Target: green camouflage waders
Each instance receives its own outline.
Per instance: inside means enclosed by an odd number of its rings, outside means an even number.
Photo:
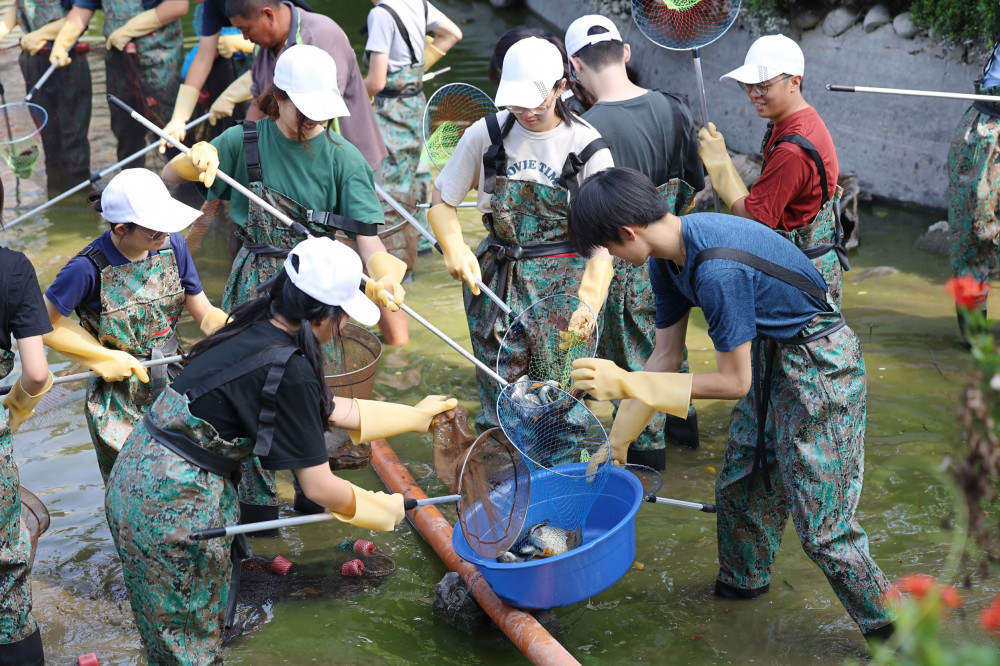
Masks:
[[[870,556],[867,537],[855,515],[863,483],[866,410],[865,364],[858,338],[837,313],[816,316],[793,341],[756,340],[753,348],[755,372],[751,392],[739,401],[732,412],[728,446],[716,486],[720,570],[716,590],[722,595],[751,598],[768,591],[774,561],[789,513],[806,554],[820,567],[851,617],[865,634],[888,625],[892,618],[883,601],[890,583]],[[759,387],[771,385],[764,393],[766,416],[762,439],[758,441],[761,404],[754,399]],[[767,359],[773,359],[769,373]]]
[[[90,178],[90,148],[87,136],[92,111],[92,90],[90,67],[84,54],[71,54],[71,63],[53,72],[49,81],[36,92],[32,100],[47,111],[48,120],[41,134],[45,158],[48,189],[62,191]],[[16,4],[18,12],[18,21],[25,33],[32,32],[51,22],[63,19],[66,13],[58,0],[18,0]],[[45,49],[34,56],[22,51],[19,56],[19,64],[25,83],[26,92],[31,89],[49,67],[49,51]]]
[[[785,142],[792,143],[803,149],[817,167],[822,195],[821,209],[809,224],[790,231],[776,230],[780,234],[791,241],[810,258],[823,277],[828,287],[831,298],[839,312],[842,299],[842,278],[843,270],[849,270],[850,266],[844,244],[852,229],[845,230],[842,226],[839,207],[844,190],[837,184],[832,200],[828,194],[829,190],[827,176],[821,157],[813,145],[804,136],[793,134],[779,137],[771,147],[764,159],[766,167],[767,156],[778,145]],[[770,125],[763,144],[768,142],[771,130]]]
[[[959,124],[949,150],[948,159],[950,257],[953,275],[957,277],[970,276],[981,282],[987,282],[997,267],[998,243],[1000,236],[1000,127],[1000,98],[998,104],[978,103],[968,109]],[[976,90],[977,94],[1000,95],[999,87],[980,88],[977,81]]]
[[[82,304],[77,310],[82,326],[105,347],[126,352],[140,358],[160,358],[177,354],[179,349],[175,328],[186,302],[174,252],[169,246],[169,240],[158,253],[120,266],[111,266],[102,253],[92,246],[79,253],[93,261],[100,271],[101,287],[101,312],[96,312]],[[106,483],[123,443],[167,382],[167,367],[159,366],[149,369],[150,383],[143,383],[134,375],[119,382],[108,382],[99,377],[89,379],[85,413],[102,476]]]
[[[600,318],[600,339],[596,355],[600,358],[612,360],[619,366],[630,371],[640,371],[653,350],[656,312],[655,299],[649,278],[648,264],[633,266],[623,260],[614,258],[614,276]],[[630,447],[630,451],[650,451],[664,448],[663,434],[665,423],[694,423],[695,411],[691,405],[687,421],[659,412]],[[658,188],[674,214],[680,216],[687,212],[694,200],[695,190],[681,178],[674,178]],[[694,441],[679,441],[675,442],[695,449],[698,445],[696,429],[692,433]],[[689,372],[686,346],[681,372]],[[649,466],[662,467],[647,461],[642,461]]]
[[[30,568],[31,546],[28,532],[21,522],[21,502],[18,470],[14,459],[13,438],[8,426],[8,411],[0,406],[0,661],[6,660],[4,645],[22,641],[38,630],[31,612]],[[0,378],[8,376],[13,368],[14,354],[7,350],[0,350]]]
[[[180,84],[183,59],[183,33],[181,20],[177,19],[149,35],[133,39],[137,52],[130,54],[110,47],[105,54],[107,92],[116,96],[158,126],[162,126],[170,119],[176,94]],[[109,103],[111,128],[117,140],[117,158],[121,160],[146,146],[147,130],[115,105]],[[105,14],[104,33],[105,38],[146,9],[140,0],[102,0],[102,8]]]
[[[280,270],[289,251],[303,239],[303,234],[292,229],[250,200],[246,226],[237,226],[237,237],[243,244],[234,259],[230,275],[224,289],[222,309],[230,313],[240,305],[264,295],[256,292],[256,286],[274,276]],[[302,225],[314,236],[327,236],[333,238],[338,228],[362,235],[376,235],[378,225],[364,223],[341,216],[319,211],[310,211],[292,199],[264,185],[259,157],[256,148],[256,124],[245,122],[243,126],[245,144],[254,146],[247,153],[247,165],[249,188],[253,193],[282,212],[292,220]],[[263,468],[256,456],[252,456],[243,464],[243,472],[239,487],[239,502],[254,507],[275,507],[264,515],[256,509],[245,509],[266,520],[277,509],[278,503],[274,473]]]

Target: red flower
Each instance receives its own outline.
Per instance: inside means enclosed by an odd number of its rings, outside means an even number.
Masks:
[[[943,586],[931,576],[924,574],[916,574],[905,577],[891,587],[886,596],[887,601],[897,604],[903,602],[903,593],[918,601],[924,601],[930,593],[939,596],[944,606],[950,609],[956,609],[961,607],[965,601],[952,585]]]
[[[980,623],[985,631],[1000,635],[1000,596],[998,596],[991,605],[980,614]]]
[[[972,310],[979,309],[985,303],[989,288],[989,282],[980,282],[969,276],[953,278],[946,281],[945,288],[958,306]]]
[[[941,591],[941,598],[946,607],[953,610],[960,608],[963,604],[964,600],[961,595],[957,592],[953,586],[947,585]]]

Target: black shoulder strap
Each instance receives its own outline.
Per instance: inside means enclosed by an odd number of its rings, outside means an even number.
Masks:
[[[110,262],[104,253],[98,248],[92,245],[88,245],[76,255],[78,256],[85,257],[91,261],[97,268],[100,273],[105,268],[110,266]]]
[[[674,132],[674,139],[667,176],[668,180],[676,178],[687,180],[682,157],[687,154],[686,145],[689,136],[684,127],[684,118],[679,104],[686,103],[678,94],[657,89],[653,89],[666,99],[671,110],[672,125]]]
[[[249,183],[262,181],[262,168],[259,153],[258,138],[258,133],[255,121],[246,120],[242,120],[243,138],[247,175]]]
[[[597,138],[590,142],[583,150],[578,153],[570,153],[565,160],[560,176],[556,183],[564,187],[570,191],[571,197],[575,196],[579,188],[579,184],[577,176],[592,156],[601,150],[610,148],[608,144],[603,138]]]
[[[714,247],[703,250],[695,257],[693,266],[695,270],[706,261],[714,259],[725,259],[744,264],[800,290],[821,301],[826,302],[826,290],[813,283],[800,274],[790,270],[756,255],[739,249],[723,247]]]
[[[803,149],[812,160],[816,166],[819,175],[822,195],[822,207],[829,201],[829,193],[827,176],[822,159],[818,151],[811,142],[802,135],[794,134],[779,137],[768,151],[768,155],[781,143],[788,142],[798,146]]]
[[[404,41],[409,51],[411,61],[411,65],[416,65],[419,61],[415,53],[409,34],[398,13],[390,7],[384,4],[378,4],[375,8],[380,8],[388,12],[394,21],[401,37]],[[426,15],[425,17],[425,26],[426,24]],[[425,9],[426,11],[426,2]]]
[[[325,227],[330,227],[363,236],[376,236],[378,232],[378,225],[376,224],[363,222],[349,217],[326,211],[319,211],[309,210],[308,215],[309,221]]]
[[[483,156],[484,181],[484,192],[493,193],[495,189],[495,180],[497,176],[506,174],[506,155],[503,145],[503,139],[508,135],[516,121],[515,116],[510,113],[502,128],[499,123],[498,114],[493,114],[486,116],[485,120],[489,134],[491,144]]]

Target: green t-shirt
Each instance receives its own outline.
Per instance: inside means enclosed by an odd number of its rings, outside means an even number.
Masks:
[[[335,133],[322,133],[310,140],[309,151],[295,140],[285,137],[271,120],[265,118],[257,122],[259,152],[264,185],[292,199],[307,209],[332,212],[363,222],[375,224],[384,224],[383,210],[374,188],[373,171],[357,148]],[[211,142],[218,151],[221,170],[243,185],[248,186],[242,127],[238,125],[227,130]],[[248,215],[248,199],[217,178],[210,191],[199,184],[199,188],[209,201],[218,198],[231,200],[230,216],[238,225],[245,226]]]

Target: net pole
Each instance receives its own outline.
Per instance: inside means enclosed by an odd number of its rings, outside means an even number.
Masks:
[[[54,378],[52,384],[55,385],[101,376],[96,371],[88,371]],[[139,363],[143,367],[148,368],[177,363],[184,359],[184,355],[176,355],[157,359],[146,360]],[[12,391],[13,385],[8,386],[0,387],[0,395],[4,395]]]
[[[826,89],[833,92],[871,93],[908,96],[929,97],[933,98],[978,101],[997,103],[999,98],[995,96],[966,93],[959,93],[919,90],[876,87],[854,86],[827,84]]]
[[[702,118],[702,126],[707,128],[709,120],[706,93],[703,74],[700,57],[700,49],[696,48],[692,50],[694,67],[699,90]],[[721,213],[719,195],[713,185],[713,194],[715,213]]]
[[[5,92],[2,83],[0,83],[0,105],[2,105],[5,124],[8,136],[8,142],[10,145],[10,150],[13,155],[13,142],[12,131],[5,99]]]

